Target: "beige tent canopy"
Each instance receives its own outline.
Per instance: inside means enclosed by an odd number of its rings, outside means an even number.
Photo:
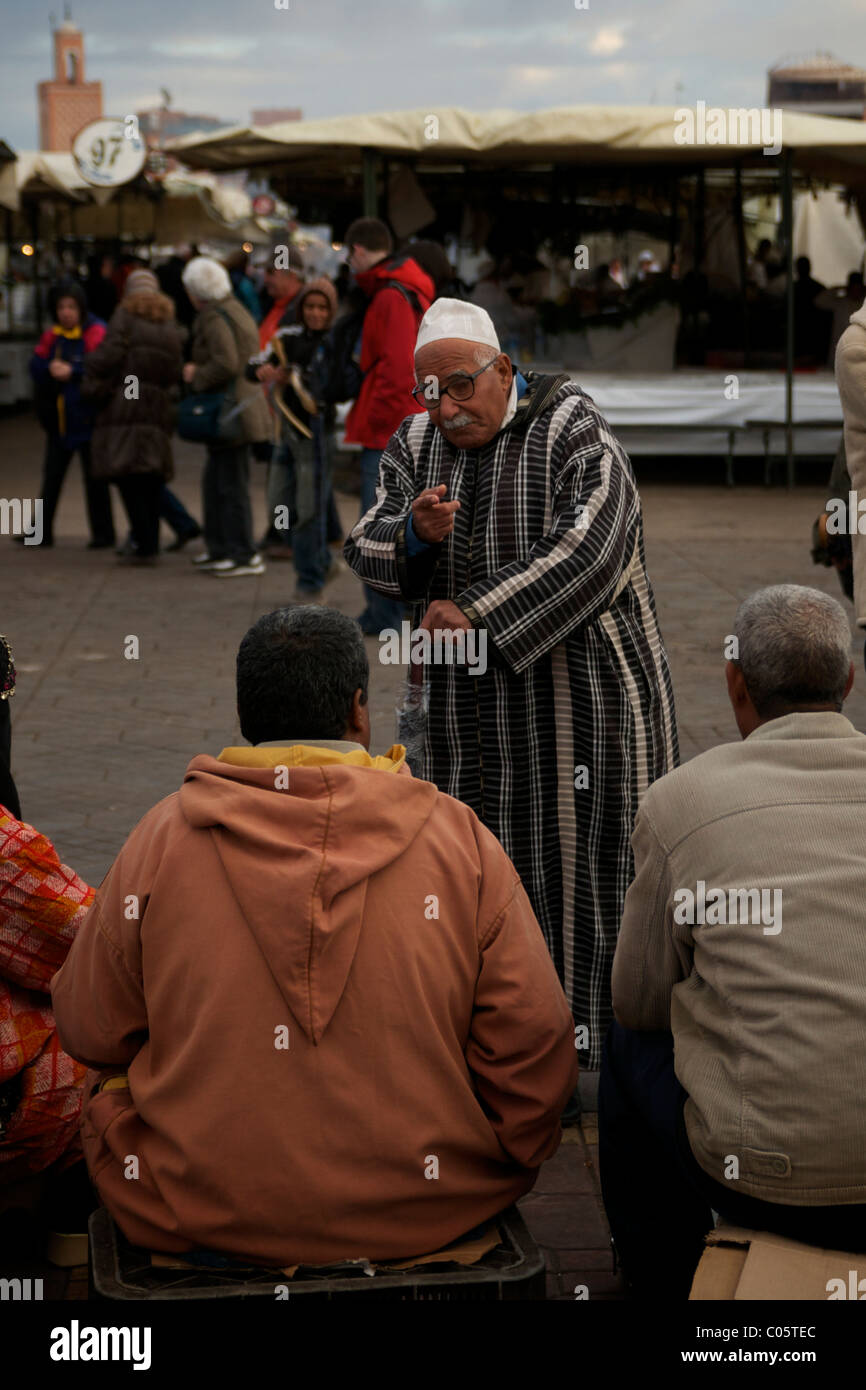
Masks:
[[[406,111],[283,123],[266,127],[235,127],[209,134],[193,134],[169,143],[173,153],[190,167],[223,170],[277,165],[288,174],[325,179],[361,169],[365,150],[388,156],[413,158],[417,169],[459,165],[489,169],[541,165],[661,164],[697,167],[763,163],[775,130],[780,130],[782,149],[794,151],[796,169],[822,179],[866,185],[866,124],[786,111],[775,113],[723,108],[572,106],[533,112],[501,111],[473,112],[458,108]],[[714,113],[721,110],[725,119],[720,122]]]
[[[796,181],[839,183],[862,193],[866,188],[866,123],[778,110],[713,109],[700,102],[695,108],[576,106],[533,112],[493,111],[476,113],[457,108],[409,111],[281,124],[267,128],[237,127],[209,134],[191,135],[173,142],[172,151],[188,166],[218,170],[253,168],[275,170],[293,189],[342,190],[363,178],[363,212],[375,215],[378,201],[377,172],[380,161],[409,163],[429,193],[437,175],[518,174],[573,169],[666,171],[672,178],[696,173],[699,181],[699,218],[703,235],[703,191],[705,170],[735,170],[738,204],[742,204],[742,171],[762,168],[776,176],[782,201],[787,249],[786,338],[786,435],[789,485],[793,483],[793,367],[794,363],[793,190]]]
[[[33,217],[38,221],[38,235],[90,237],[108,240],[121,234],[139,241],[155,241],[163,244],[224,238],[266,244],[271,237],[252,217],[250,197],[241,189],[220,185],[212,174],[168,173],[159,188],[145,189],[138,183],[107,189],[93,187],[83,179],[71,153],[20,152],[14,165],[14,194],[7,203],[23,217],[28,211],[31,219],[16,229],[23,235],[33,235]]]
[[[87,202],[89,193],[99,194],[100,201],[107,201],[113,191],[106,189],[91,189],[80,173],[71,153],[35,151],[18,152],[15,168],[16,207],[20,207],[22,196],[26,198],[54,197],[73,202]]]

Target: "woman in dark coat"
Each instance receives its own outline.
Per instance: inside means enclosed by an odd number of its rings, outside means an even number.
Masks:
[[[87,358],[82,394],[104,404],[96,420],[91,445],[93,475],[117,483],[129,516],[135,550],[121,559],[130,564],[154,564],[158,551],[161,496],[164,484],[174,475],[171,441],[174,419],[172,396],[182,379],[182,335],[176,324],[174,302],[159,290],[158,280],[150,271],[134,270],[127,279],[121,304],[112,316],[104,342]]]

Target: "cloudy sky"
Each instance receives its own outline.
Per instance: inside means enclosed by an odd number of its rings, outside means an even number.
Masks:
[[[761,105],[766,98],[766,69],[784,57],[825,51],[866,67],[866,5],[863,0],[590,0],[588,9],[577,10],[571,0],[277,0],[72,0],[73,17],[85,31],[87,77],[103,81],[105,114],[118,115],[157,103],[160,87],[168,88],[174,108],[246,124],[252,107],[300,106],[307,117],[436,106],[530,109],[570,103],[691,103],[699,99],[724,106]],[[51,75],[50,13],[62,14],[62,0],[0,0],[3,46],[0,62],[0,137],[19,150],[37,145],[35,83]]]

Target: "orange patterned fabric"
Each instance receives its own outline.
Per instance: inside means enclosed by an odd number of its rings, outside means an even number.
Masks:
[[[79,1128],[86,1068],[64,1053],[58,1042],[48,989],[53,975],[62,965],[79,925],[94,898],[94,889],[60,861],[51,843],[30,826],[16,820],[0,806],[0,1084],[13,1083],[19,1088],[16,1106],[0,1134],[0,1182],[13,1181],[39,1171],[61,1160],[63,1168],[80,1157]]]

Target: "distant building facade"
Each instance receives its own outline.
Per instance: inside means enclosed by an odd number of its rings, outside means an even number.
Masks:
[[[37,86],[38,101],[40,149],[47,151],[70,151],[74,137],[80,129],[103,115],[101,82],[85,81],[84,41],[82,33],[72,21],[67,7],[64,23],[53,30],[54,56],[54,76],[52,80],[41,82]]]
[[[862,120],[866,117],[866,70],[842,63],[829,54],[818,54],[810,58],[782,63],[768,72],[768,107],[794,109],[805,113],[844,117]]]
[[[199,115],[158,107],[136,112],[141,133],[148,148],[159,148],[165,141],[197,132],[207,132],[226,128],[232,123],[214,116]]]

